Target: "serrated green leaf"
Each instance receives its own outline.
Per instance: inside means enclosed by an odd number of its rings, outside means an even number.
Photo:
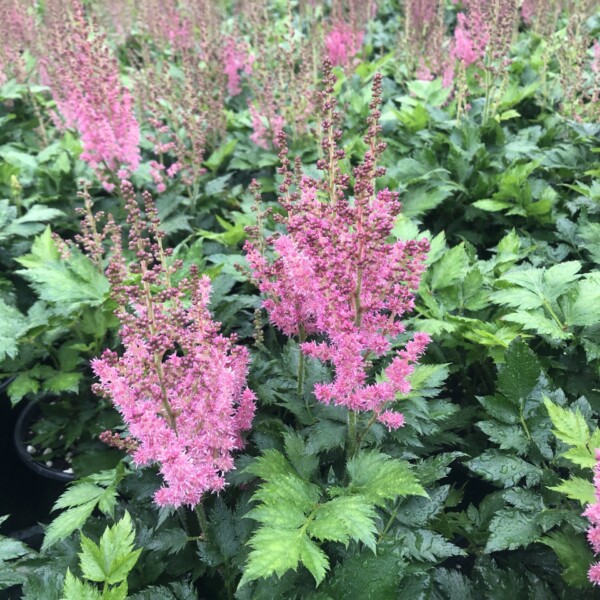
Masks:
[[[269,480],[278,475],[295,475],[292,467],[283,454],[274,449],[268,449],[263,452],[263,455],[257,458],[249,465],[245,468],[245,472],[253,474],[265,480]]]
[[[4,561],[12,560],[28,554],[32,551],[24,544],[18,540],[7,537],[0,536],[0,564]]]
[[[479,397],[477,398],[489,415],[502,422],[508,424],[515,424],[519,422],[520,418],[517,407],[513,403],[508,401],[505,397],[495,396],[489,396],[487,397]]]
[[[10,384],[7,389],[7,392],[13,405],[20,401],[23,397],[30,393],[35,393],[39,391],[39,381],[31,376],[27,373],[20,373]]]
[[[350,484],[346,490],[338,490],[342,493],[355,493],[363,495],[371,503],[382,506],[389,500],[395,499],[399,496],[414,495],[428,496],[425,491],[411,471],[409,463],[397,459],[393,459],[387,455],[374,451],[359,453],[348,462],[347,469],[350,476]]]
[[[501,450],[513,450],[519,455],[526,455],[529,445],[529,441],[522,427],[518,425],[509,425],[492,421],[482,421],[475,424],[489,437],[489,440],[498,445]]]
[[[18,309],[5,303],[4,301],[0,299],[0,361],[2,361],[7,357],[14,358],[17,356],[19,349],[18,339],[25,330],[26,326],[26,318]]]
[[[330,450],[336,448],[343,448],[346,440],[347,424],[338,422],[327,419],[321,419],[307,430],[306,452],[313,454],[317,454],[325,450]]]
[[[556,437],[567,444],[575,446],[584,446],[588,443],[590,436],[589,428],[583,416],[578,409],[574,412],[557,405],[547,398],[544,398],[544,403],[548,412],[554,427],[553,432]]]
[[[67,391],[73,392],[77,392],[79,388],[79,383],[83,376],[81,373],[73,372],[59,372],[44,381],[44,387],[53,392],[58,394],[59,393]]]
[[[78,529],[80,529],[91,515],[96,505],[93,501],[79,506],[71,508],[63,513],[53,520],[46,530],[41,550],[45,550],[57,542],[67,537]]]
[[[284,445],[286,454],[291,464],[302,478],[308,480],[318,467],[318,458],[307,451],[306,445],[302,436],[295,432],[289,432],[284,435]]]
[[[426,529],[419,529],[415,531],[409,531],[402,534],[402,544],[407,555],[418,561],[437,562],[452,556],[465,556],[466,552],[448,540],[440,534]]]
[[[84,577],[92,581],[113,585],[125,580],[139,558],[142,549],[134,550],[134,535],[133,525],[129,513],[125,512],[123,518],[112,526],[106,529],[97,545],[82,534],[81,539],[80,565]]]
[[[568,339],[572,335],[560,326],[556,321],[546,316],[544,312],[540,310],[536,311],[531,311],[519,310],[505,315],[502,319],[522,325],[524,329],[537,333],[540,335],[546,335],[559,340]]]
[[[497,450],[487,450],[479,456],[466,463],[471,470],[482,477],[486,480],[500,485],[505,488],[512,487],[518,484],[520,480],[526,477],[530,483],[539,481],[542,475],[542,470],[518,457],[505,454]]]
[[[377,556],[370,553],[356,554],[345,557],[343,561],[336,565],[331,576],[326,583],[324,589],[333,600],[347,600],[354,599],[369,600],[396,600],[404,566],[402,562],[388,547],[378,547]]]
[[[516,405],[523,406],[524,402],[535,388],[541,374],[541,366],[535,355],[523,340],[517,339],[510,345],[505,354],[505,363],[498,377],[498,389],[502,394]]]
[[[489,525],[490,535],[484,551],[488,553],[506,550],[513,550],[517,548],[524,547],[537,540],[540,534],[539,528],[536,525],[534,517],[516,509],[501,509],[493,518]]]
[[[320,495],[320,490],[318,486],[301,480],[296,474],[272,477],[269,481],[262,484],[253,496],[253,500],[260,501],[272,506],[284,506],[290,509],[290,519],[292,510],[298,510],[304,513],[308,512],[318,502]]]
[[[463,243],[446,252],[442,257],[431,269],[431,290],[439,290],[448,287],[464,278],[468,270],[469,262]]]
[[[307,531],[312,536],[323,541],[327,540],[340,542],[347,546],[350,539],[362,542],[375,553],[375,538],[376,528],[373,520],[376,515],[373,505],[359,495],[354,495],[335,498],[319,506],[315,512],[314,518],[308,525]]]
[[[568,297],[562,305],[565,323],[570,326],[592,326],[600,322],[600,278],[596,272],[586,277],[586,280],[580,281],[575,291],[576,295],[574,299]]]
[[[240,587],[253,580],[268,577],[274,574],[281,576],[288,570],[296,570],[299,562],[303,561],[303,557],[307,558],[313,570],[313,575],[318,582],[322,579],[329,565],[329,561],[323,551],[310,541],[302,530],[296,529],[280,529],[264,527],[257,530],[248,543],[253,549],[250,553],[239,586]]]
[[[63,590],[63,594],[61,600],[102,600],[102,595],[99,590],[88,584],[78,579],[72,574],[70,570],[67,570]]]
[[[591,469],[595,466],[597,461],[593,452],[588,447],[582,446],[573,447],[562,453],[561,456],[562,456],[571,462],[583,468]]]
[[[588,569],[593,560],[593,556],[588,544],[583,534],[578,534],[571,532],[555,531],[538,540],[543,544],[549,546],[556,554],[564,570],[562,576],[567,583],[577,588],[589,588],[590,584],[587,575]]]
[[[61,509],[70,508],[83,505],[92,502],[96,502],[105,492],[104,488],[94,484],[86,482],[78,482],[67,489],[58,499],[55,503],[52,509],[53,511]]]
[[[572,476],[569,480],[561,480],[560,484],[547,488],[565,495],[569,498],[578,501],[583,505],[596,503],[594,484],[590,481],[588,481],[579,477]]]
[[[187,546],[188,542],[188,537],[184,529],[178,528],[172,528],[170,529],[161,529],[154,538],[149,541],[145,546],[148,550],[158,550],[170,553],[171,554],[177,554]]]

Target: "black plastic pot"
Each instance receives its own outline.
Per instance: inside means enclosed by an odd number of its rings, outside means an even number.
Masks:
[[[48,466],[41,462],[34,460],[33,456],[27,451],[27,439],[31,426],[40,415],[40,409],[36,402],[30,402],[23,410],[18,417],[14,431],[14,441],[17,453],[21,460],[32,470],[39,475],[48,478],[64,482],[68,482],[74,479],[73,473],[66,472],[63,470]]]

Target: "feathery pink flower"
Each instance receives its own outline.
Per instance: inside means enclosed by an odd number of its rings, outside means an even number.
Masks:
[[[166,266],[164,256],[170,254],[162,249],[158,218],[150,196],[145,194],[145,212],[152,237],[144,235],[143,219],[132,186],[124,181],[121,189],[126,202],[131,227],[130,246],[139,261],[128,268],[118,254],[107,271],[118,307],[124,351],[121,356],[109,350],[92,362],[92,367],[99,380],[95,390],[111,398],[126,423],[131,437],[137,442],[132,452],[135,464],[139,466],[157,464],[166,485],[155,494],[155,502],[162,506],[197,505],[205,492],[222,490],[225,485],[223,474],[234,467],[232,452],[243,447],[242,432],[250,428],[255,409],[254,395],[246,386],[249,355],[246,348],[235,345],[235,337],[225,337],[218,332],[220,324],[213,321],[208,309],[211,286],[208,277],[199,277],[193,268],[190,276],[173,285],[171,277],[180,264]],[[129,270],[141,276],[141,284],[130,280]]]
[[[254,57],[249,52],[247,45],[242,43],[234,37],[227,37],[224,42],[223,51],[224,71],[227,76],[227,90],[230,96],[235,96],[241,92],[241,88],[240,84],[241,80],[240,73],[248,75],[252,73],[252,65],[254,61]]]
[[[364,36],[364,32],[360,31],[354,31],[351,26],[342,21],[337,21],[327,35],[325,39],[325,45],[329,59],[334,66],[348,66],[359,51],[363,41]]]
[[[480,49],[476,48],[473,40],[467,27],[467,19],[464,13],[457,14],[457,25],[454,34],[454,43],[453,54],[455,58],[459,60],[467,67],[483,57]]]
[[[85,18],[82,4],[77,0],[70,0],[69,6],[55,5],[50,17],[46,32],[51,43],[47,47],[48,55],[41,57],[43,78],[50,88],[60,113],[66,125],[78,131],[83,145],[81,159],[88,163],[106,187],[115,185],[108,183],[109,174],[115,175],[119,170],[136,171],[140,161],[139,141],[140,137],[139,125],[134,114],[133,97],[120,81],[118,62],[109,50],[104,36],[98,30],[93,30]]]
[[[257,242],[248,242],[246,246],[247,257],[265,301],[272,322],[288,336],[299,336],[304,354],[334,365],[335,375],[332,382],[316,384],[314,390],[318,401],[345,406],[354,411],[374,411],[380,421],[390,428],[401,427],[403,417],[388,409],[398,393],[407,394],[410,390],[409,377],[429,341],[427,334],[418,333],[396,354],[384,372],[385,380],[373,384],[369,377],[372,360],[384,356],[391,351],[395,338],[404,332],[402,317],[412,310],[428,246],[427,240],[389,242],[390,235],[401,206],[397,194],[386,189],[375,192],[375,179],[385,171],[375,165],[386,145],[378,141],[381,92],[381,77],[378,73],[374,78],[369,127],[365,140],[369,147],[362,164],[355,168],[354,200],[347,198],[349,177],[341,172],[339,164],[345,153],[337,147],[338,132],[333,129],[338,116],[334,110],[335,102],[331,95],[335,80],[326,63],[325,72],[323,153],[329,160],[320,160],[316,166],[325,173],[321,180],[301,174],[295,181],[297,191],[289,192],[294,179],[289,169],[290,163],[284,134],[278,137],[284,182],[280,187],[280,202],[287,212],[285,223],[288,233],[266,240],[276,257],[271,261]],[[314,334],[317,339],[305,340]]]

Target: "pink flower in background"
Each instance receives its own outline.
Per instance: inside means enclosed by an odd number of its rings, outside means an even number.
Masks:
[[[252,102],[248,103],[250,113],[253,132],[250,136],[251,141],[263,149],[269,149],[273,146],[273,141],[277,138],[285,125],[285,121],[283,117],[275,112],[274,107],[269,107],[270,116],[263,116]]]
[[[328,58],[334,66],[347,66],[359,51],[363,41],[364,36],[364,32],[360,31],[355,31],[347,24],[342,21],[338,21],[334,25],[325,38],[325,44],[327,51]]]
[[[520,11],[521,12],[521,16],[524,22],[529,25],[531,23],[537,7],[536,6],[537,3],[531,0],[523,0]]]
[[[594,40],[593,47],[593,59],[591,64],[591,68],[592,72],[596,74],[600,74],[600,43],[598,40]]]
[[[150,196],[145,194],[145,217],[140,211],[133,189],[129,183],[123,182],[121,190],[125,200],[131,229],[129,245],[139,261],[127,267],[118,251],[107,272],[118,307],[117,314],[121,322],[120,336],[125,350],[121,356],[109,350],[91,363],[98,380],[96,391],[111,398],[127,425],[129,434],[137,443],[131,445],[134,463],[139,466],[157,464],[166,484],[155,493],[155,501],[162,506],[197,505],[205,492],[220,491],[225,486],[224,473],[234,468],[232,452],[243,447],[242,432],[250,428],[255,409],[254,395],[246,386],[249,355],[246,348],[235,345],[235,337],[225,337],[219,333],[220,324],[213,321],[208,309],[211,286],[208,276],[199,277],[195,269],[177,284],[171,283],[171,277],[181,265],[167,266],[163,258],[170,253],[162,249],[158,218]],[[141,275],[141,283],[131,283],[129,271]]]
[[[118,61],[111,53],[102,34],[92,28],[85,18],[83,7],[78,0],[71,0],[68,6],[55,3],[49,13],[46,33],[54,42],[49,55],[41,57],[42,79],[50,88],[60,114],[66,125],[78,131],[84,148],[81,157],[94,170],[105,187],[115,186],[109,181],[109,176],[124,170],[129,173],[136,170],[140,161],[140,128],[135,116],[132,95],[120,81]]]
[[[227,89],[230,96],[235,96],[241,92],[240,81],[241,81],[240,74],[242,72],[247,75],[251,74],[254,57],[250,55],[246,45],[233,37],[227,37],[225,41],[223,53],[224,67],[224,71],[227,76]]]
[[[483,55],[480,49],[476,48],[473,40],[467,27],[467,19],[464,13],[457,14],[457,25],[454,34],[454,45],[452,53],[455,58],[459,60],[467,67],[480,59]]]
[[[595,489],[596,502],[588,505],[583,514],[589,520],[590,524],[587,534],[588,540],[595,555],[600,554],[600,449],[595,449],[597,463],[594,468],[594,476],[593,480]],[[596,563],[590,566],[588,574],[589,580],[596,585],[600,585],[600,563]]]

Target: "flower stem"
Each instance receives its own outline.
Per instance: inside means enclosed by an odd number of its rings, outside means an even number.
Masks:
[[[195,512],[198,522],[202,538],[206,540],[207,528],[207,521],[206,516],[202,502],[200,502],[194,508]]]
[[[298,394],[302,401],[304,394],[305,366],[305,356],[300,347],[299,348],[298,373],[298,384],[297,388]],[[306,334],[303,327],[299,326],[299,343],[302,344],[306,339]],[[314,422],[314,418],[311,411],[308,398],[304,399],[306,409],[309,416]]]
[[[348,458],[351,458],[355,455],[358,448],[357,429],[357,412],[350,410],[348,414]]]

